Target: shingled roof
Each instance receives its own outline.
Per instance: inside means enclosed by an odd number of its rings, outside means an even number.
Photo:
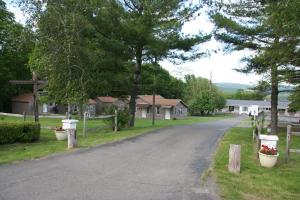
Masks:
[[[181,103],[185,106],[187,107],[187,106],[182,100],[178,99],[167,99],[159,95],[155,95],[155,105],[164,106],[175,106],[180,103]],[[153,101],[153,96],[151,95],[138,95],[139,99],[143,100],[143,101],[149,105],[152,105]],[[138,102],[137,104],[139,104]]]
[[[24,94],[17,96],[13,98],[12,99],[13,102],[21,102],[28,103],[32,101],[33,101],[33,93],[27,93],[25,94]]]
[[[229,106],[246,106],[257,105],[261,107],[271,107],[271,103],[270,101],[256,100],[241,100],[227,99],[226,101],[226,105]],[[288,108],[289,102],[290,101],[278,101],[278,108]]]
[[[100,96],[96,98],[105,103],[113,103],[118,99],[110,96]]]
[[[88,99],[87,104],[90,105],[96,105],[98,103],[96,101],[92,99]]]

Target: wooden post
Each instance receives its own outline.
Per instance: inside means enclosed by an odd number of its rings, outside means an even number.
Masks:
[[[258,136],[262,134],[262,123],[260,122],[259,121],[257,125],[258,131]]]
[[[229,159],[228,170],[233,173],[240,173],[240,166],[241,146],[239,145],[234,144],[230,144],[229,155]]]
[[[117,120],[118,116],[118,112],[116,108],[115,110],[115,114],[114,121],[115,125],[114,130],[116,133],[118,130],[118,118]]]
[[[262,119],[261,123],[262,127],[261,125],[262,129],[261,132],[264,133],[264,128],[263,130],[264,126],[265,119],[265,115],[264,111],[260,112],[262,113],[261,116],[262,114]]]
[[[285,151],[286,155],[286,162],[290,161],[289,160],[289,156],[290,150],[289,152],[290,147],[288,146],[290,146],[291,132],[292,127],[291,125],[287,125],[287,130],[286,145],[286,153]]]
[[[87,112],[84,112],[83,117],[83,137],[86,137],[86,118]]]
[[[76,137],[76,130],[74,129],[69,129],[67,130],[68,134],[68,148],[71,149],[76,147],[77,146]]]
[[[34,82],[33,86],[33,90],[34,106],[34,112],[35,122],[38,122],[39,120],[38,102],[37,99],[38,83],[37,75],[34,71],[33,74],[33,82]]]
[[[33,85],[33,89],[34,107],[34,113],[35,121],[38,122],[39,120],[39,114],[38,109],[37,96],[38,90],[43,88],[47,83],[47,81],[43,80],[38,80],[37,75],[34,71],[33,74],[32,80],[10,80],[9,82],[13,84],[20,85],[18,84],[25,85]]]
[[[23,115],[23,120],[26,121],[26,112],[24,110]]]

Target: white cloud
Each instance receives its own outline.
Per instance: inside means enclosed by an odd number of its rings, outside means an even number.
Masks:
[[[206,78],[210,79],[210,72],[212,72],[212,76],[213,82],[231,82],[247,84],[254,84],[258,82],[262,77],[254,74],[245,74],[237,72],[233,69],[240,68],[245,64],[240,62],[241,58],[245,56],[250,55],[250,52],[245,51],[241,51],[233,52],[230,54],[225,54],[221,51],[222,45],[218,42],[213,39],[205,44],[200,45],[201,51],[208,50],[214,52],[216,51],[217,53],[211,53],[210,57],[205,57],[195,61],[185,63],[179,66],[166,61],[161,62],[162,67],[166,69],[173,75],[177,77],[182,78],[187,74],[192,74]],[[183,28],[184,33],[189,34],[196,34],[200,31],[207,33],[213,32],[214,25],[209,21],[208,16],[202,13],[196,19],[184,25]]]

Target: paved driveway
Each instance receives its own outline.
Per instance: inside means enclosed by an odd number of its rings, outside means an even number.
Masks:
[[[211,160],[211,156],[218,140],[226,130],[239,122],[240,118],[212,122],[167,128],[137,138],[72,153],[67,153],[41,159],[0,166],[0,200],[103,200],[174,200],[213,199],[211,195],[200,190],[200,175],[208,166]]]

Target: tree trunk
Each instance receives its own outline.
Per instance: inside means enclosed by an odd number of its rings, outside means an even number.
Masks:
[[[278,102],[278,71],[276,63],[271,66],[271,103],[271,133],[277,135],[278,133],[278,112],[277,108]]]
[[[141,75],[142,57],[142,47],[137,47],[136,52],[136,60],[135,71],[134,75],[133,88],[131,93],[130,104],[129,102],[130,116],[131,114],[129,126],[132,127],[134,127],[135,121],[136,103],[136,98],[139,92],[139,86]]]
[[[67,115],[67,119],[71,119],[71,105],[72,104],[68,103],[68,108]]]

